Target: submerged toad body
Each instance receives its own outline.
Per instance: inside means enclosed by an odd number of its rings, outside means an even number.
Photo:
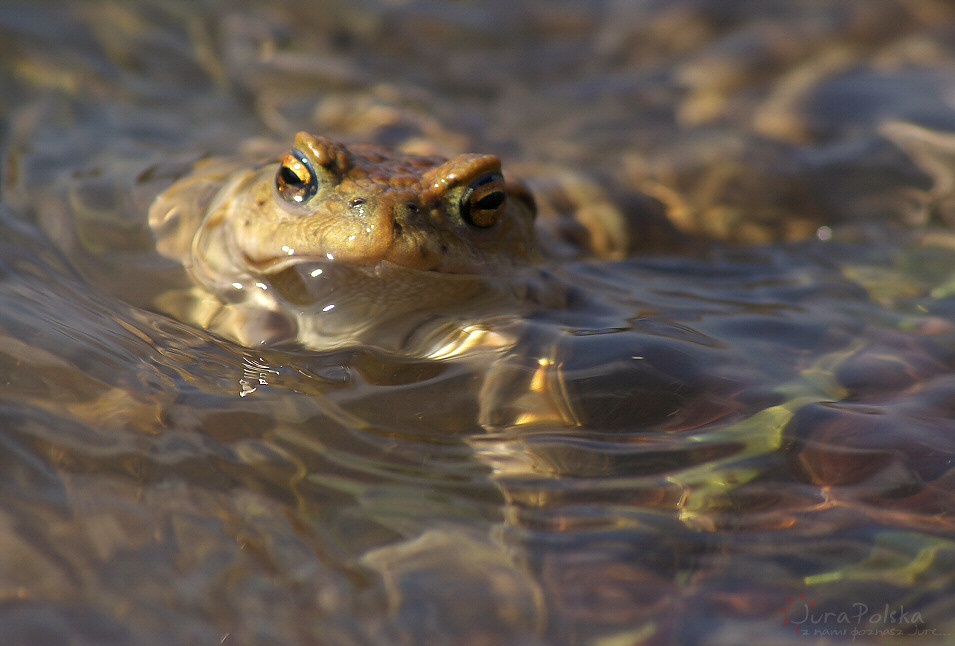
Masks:
[[[188,294],[167,298],[163,307],[181,318],[247,344],[294,340],[312,347],[332,347],[351,342],[369,343],[391,350],[408,348],[431,356],[448,351],[433,329],[422,332],[420,322],[435,317],[408,315],[433,309],[448,321],[462,323],[465,309],[487,316],[515,309],[515,303],[556,303],[561,297],[528,262],[534,258],[534,199],[521,182],[504,177],[499,159],[491,155],[465,154],[449,159],[401,154],[374,145],[346,145],[300,132],[282,160],[250,168],[210,160],[158,197],[149,214],[160,252],[183,263],[196,285]],[[497,307],[503,299],[511,302],[505,310]]]

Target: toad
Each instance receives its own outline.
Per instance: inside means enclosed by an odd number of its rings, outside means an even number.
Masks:
[[[281,159],[252,167],[208,159],[157,197],[148,216],[160,253],[178,261],[191,274],[192,288],[165,296],[159,306],[176,317],[250,346],[294,341],[319,350],[356,342],[431,358],[506,342],[500,338],[488,339],[488,325],[476,321],[517,315],[531,307],[552,307],[563,302],[564,289],[532,264],[538,255],[534,233],[535,207],[532,195],[522,182],[505,174],[497,156],[465,153],[451,159],[403,154],[373,145],[346,145],[302,131]]]
[[[346,145],[302,132],[279,159],[253,165],[243,161],[203,160],[156,198],[148,215],[158,251],[187,272],[180,286],[165,292],[153,305],[165,313],[249,347],[265,346],[298,350],[363,349],[400,359],[466,362],[465,373],[474,376],[477,421],[484,429],[580,424],[582,419],[603,419],[596,410],[581,417],[569,372],[580,364],[579,381],[585,388],[597,382],[609,399],[595,398],[595,409],[619,410],[622,391],[669,394],[674,382],[667,371],[659,374],[643,354],[621,363],[604,357],[617,371],[593,364],[602,358],[574,341],[573,329],[613,331],[632,314],[573,282],[544,260],[561,254],[535,240],[535,202],[525,184],[504,172],[497,156],[465,153],[449,159],[405,154],[370,145]],[[589,212],[564,219],[544,217],[543,238],[573,244],[582,237],[553,235],[567,224],[593,233],[587,222],[614,222],[599,211],[600,199],[588,199]],[[480,449],[486,460],[510,464],[515,452],[490,446]],[[610,226],[600,235],[590,235],[591,240],[618,240]],[[666,415],[679,408],[666,404]]]

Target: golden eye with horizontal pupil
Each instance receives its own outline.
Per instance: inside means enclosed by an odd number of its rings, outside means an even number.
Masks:
[[[298,150],[293,148],[284,157],[276,174],[275,181],[276,188],[280,196],[285,200],[293,204],[304,204],[316,194],[318,188],[317,179],[310,162],[305,154]]]
[[[483,176],[476,180],[465,190],[460,203],[461,214],[464,221],[474,226],[484,228],[489,227],[496,223],[504,209],[505,197],[505,186],[503,177],[498,173],[491,173]]]

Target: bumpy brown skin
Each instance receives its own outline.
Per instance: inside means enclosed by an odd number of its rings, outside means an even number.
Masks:
[[[296,204],[276,187],[280,162],[213,178],[221,185],[216,194],[196,188],[196,178],[187,178],[158,200],[149,218],[163,252],[187,263],[203,282],[218,282],[238,273],[269,273],[301,260],[317,260],[366,266],[386,261],[402,267],[428,271],[471,274],[498,273],[534,255],[534,204],[525,185],[509,178],[503,188],[505,197],[491,226],[475,226],[462,211],[462,200],[472,183],[487,177],[502,178],[499,159],[491,155],[465,154],[449,159],[407,155],[370,145],[348,146],[302,132],[296,136],[292,149],[306,155],[316,182],[314,194]],[[201,224],[195,214],[185,214],[181,192],[191,186],[197,191],[190,208],[203,212]],[[182,228],[196,230],[189,250],[182,248],[190,238]],[[213,166],[205,176],[217,174]]]

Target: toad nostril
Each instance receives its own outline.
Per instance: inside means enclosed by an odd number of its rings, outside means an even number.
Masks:
[[[354,208],[359,206],[365,204],[366,201],[365,198],[355,198],[351,200],[348,203],[351,208]]]

